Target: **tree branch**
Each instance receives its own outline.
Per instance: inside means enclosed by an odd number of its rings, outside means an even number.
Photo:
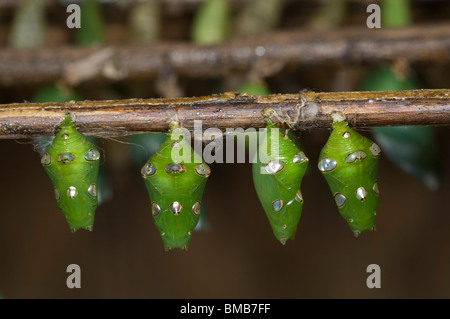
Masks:
[[[193,130],[195,120],[201,120],[202,129],[213,128],[222,129],[233,128],[266,127],[262,113],[267,107],[273,109],[279,116],[271,118],[279,125],[300,130],[315,128],[329,128],[332,121],[331,114],[336,111],[342,112],[353,127],[385,126],[394,125],[450,125],[450,89],[424,90],[377,92],[344,92],[328,93],[306,92],[295,94],[278,94],[266,96],[255,96],[230,92],[219,95],[173,99],[137,99],[106,101],[91,101],[56,103],[25,103],[0,105],[0,139],[15,139],[54,135],[65,114],[69,112],[75,116],[75,120],[80,131],[87,135],[103,137],[118,136],[149,132],[161,132],[169,130],[169,121],[178,120],[181,126]]]
[[[258,36],[235,38],[220,45],[202,46],[184,42],[156,43],[150,46],[133,46],[96,48],[70,47],[24,50],[0,49],[0,85],[21,85],[35,83],[61,81],[74,85],[91,80],[115,81],[121,79],[134,79],[151,78],[169,71],[190,77],[216,78],[239,72],[248,72],[265,66],[294,64],[299,65],[314,65],[328,63],[337,63],[341,64],[387,62],[402,59],[410,63],[439,63],[448,62],[450,58],[450,38],[449,34],[450,24],[446,24],[396,29],[371,29],[359,27],[328,32],[287,31]],[[78,74],[72,76],[79,65],[90,64],[94,71],[86,76]],[[99,60],[99,55],[105,58]],[[103,54],[106,49],[108,54]]]

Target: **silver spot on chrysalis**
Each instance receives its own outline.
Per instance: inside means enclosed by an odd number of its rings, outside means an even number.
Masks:
[[[100,152],[95,149],[91,149],[87,152],[86,152],[84,156],[85,160],[90,161],[95,161],[99,159],[100,157]]]
[[[268,174],[275,174],[281,171],[284,167],[284,163],[283,161],[271,160],[266,164],[265,169]]]
[[[206,163],[201,163],[195,167],[195,171],[198,175],[202,176],[207,177],[210,175],[211,171],[209,167]]]
[[[141,171],[141,175],[145,178],[149,176],[151,176],[155,174],[157,169],[155,165],[154,167],[151,163],[147,163],[142,167]]]
[[[182,204],[176,201],[174,202],[170,205],[170,209],[173,214],[175,215],[179,215],[182,210]]]
[[[51,156],[47,153],[46,153],[42,156],[41,160],[41,164],[46,165],[52,164],[51,163]]]
[[[318,163],[318,167],[320,171],[324,172],[328,172],[334,170],[337,166],[337,164],[336,160],[328,158],[324,158]]]
[[[197,203],[196,201],[192,208],[192,213],[193,211],[194,215],[199,216],[200,214],[200,202],[197,201]]]
[[[301,203],[303,203],[303,198],[301,193],[299,189],[295,196],[295,200]]]
[[[97,195],[97,189],[96,184],[91,184],[88,189],[88,194],[93,197],[95,198]]]
[[[186,172],[186,169],[184,165],[180,164],[170,164],[166,166],[165,171],[165,172],[170,174],[175,173],[182,173]]]
[[[367,197],[367,192],[365,188],[363,187],[359,187],[357,190],[355,195],[357,199],[361,200],[359,201],[364,201]]]
[[[378,157],[380,155],[381,151],[380,147],[375,143],[371,143],[373,144],[370,147],[370,151],[373,157]]]
[[[61,135],[61,137],[63,140],[67,140],[69,137],[70,136],[66,133],[65,133]]]
[[[278,199],[280,200],[276,200],[272,202],[272,206],[274,211],[277,212],[281,211],[281,208],[282,210],[284,204],[283,201],[284,200]]]
[[[373,190],[376,195],[379,195],[379,190],[377,181],[376,180],[373,186]]]
[[[158,216],[161,210],[159,205],[155,202],[153,202],[152,205],[152,215],[156,217],[157,216]]]
[[[171,144],[172,148],[176,150],[178,150],[182,148],[182,146],[179,142],[175,142]]]
[[[54,192],[56,200],[59,201],[61,197],[61,195],[60,191],[56,188],[54,188]]]
[[[58,154],[57,160],[58,162],[62,162],[64,165],[66,162],[70,162],[74,161],[75,157],[73,154],[69,153],[60,153],[62,154]]]
[[[359,160],[360,161],[361,161],[368,156],[367,155],[364,151],[356,151],[350,154],[345,158],[345,162],[349,163],[353,163]]]
[[[335,199],[336,205],[339,207],[343,207],[341,206],[345,205],[346,201],[346,197],[342,194],[340,193],[336,193],[335,195]]]
[[[299,153],[295,155],[293,159],[293,163],[297,164],[298,163],[302,163],[310,160],[306,157],[306,156],[301,150]]]
[[[347,131],[345,131],[342,135],[342,137],[347,139],[351,137],[351,133]]]
[[[76,187],[72,186],[70,186],[67,190],[67,195],[68,197],[73,199],[74,198],[78,195],[78,191]]]

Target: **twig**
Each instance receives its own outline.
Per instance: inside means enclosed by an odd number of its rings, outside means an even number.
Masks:
[[[149,132],[162,132],[168,130],[170,117],[175,113],[181,126],[193,130],[195,120],[201,120],[202,129],[215,128],[223,130],[234,128],[265,127],[262,112],[267,108],[273,109],[283,118],[289,117],[297,119],[293,129],[329,128],[332,120],[331,115],[333,111],[341,111],[353,127],[385,126],[394,125],[450,125],[450,89],[422,90],[379,92],[347,92],[327,93],[305,92],[297,94],[280,94],[265,96],[254,96],[230,92],[219,95],[173,99],[137,99],[106,101],[90,101],[59,103],[25,103],[0,105],[0,139],[15,139],[54,135],[59,124],[67,112],[73,114],[80,131],[85,134],[102,137],[117,136]]]
[[[160,0],[163,4],[172,5],[198,5],[206,0]],[[100,3],[110,4],[111,3],[119,5],[132,5],[142,0],[99,0]],[[66,5],[72,3],[79,4],[84,0],[40,0],[45,1],[48,5],[57,4]],[[16,6],[22,0],[0,0],[0,7],[12,7]],[[284,0],[288,3],[294,3],[317,2],[322,2],[328,0]],[[373,0],[346,0],[348,1],[357,2],[365,4],[369,3]],[[235,3],[244,3],[249,0],[229,0],[230,2]],[[427,0],[420,0],[423,1],[429,1]]]
[[[185,42],[161,43],[144,46],[110,47],[117,69],[127,75],[127,79],[152,78],[169,70],[179,75],[194,77],[216,78],[239,72],[249,72],[256,63],[271,65],[276,63],[302,65],[313,65],[329,63],[345,64],[390,62],[401,58],[410,63],[448,63],[450,56],[450,23],[430,26],[418,26],[402,29],[385,29],[351,28],[330,32],[287,31],[257,36],[236,38],[220,45],[200,46]],[[71,65],[90,58],[104,48],[60,47],[36,50],[22,50],[0,49],[0,85],[19,85],[66,80],[64,76]],[[114,81],[99,68],[98,74],[88,79]]]

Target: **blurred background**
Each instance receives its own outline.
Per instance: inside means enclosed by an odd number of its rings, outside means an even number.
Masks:
[[[386,130],[374,128],[358,130],[364,135],[379,142],[382,149],[378,180],[381,193],[375,232],[365,232],[356,239],[339,214],[325,180],[316,167],[319,154],[329,135],[328,128],[296,132],[310,163],[301,186],[305,204],[296,237],[283,246],[276,240],[254,189],[250,164],[210,164],[212,172],[203,195],[206,217],[193,235],[188,252],[177,250],[165,252],[158,232],[152,221],[150,202],[139,168],[162,140],[159,134],[95,140],[104,157],[101,166],[101,197],[93,233],[81,230],[72,234],[56,203],[50,181],[41,166],[39,150],[47,140],[0,140],[0,294],[5,298],[450,298],[450,172],[448,165],[450,154],[450,127],[444,126]],[[289,30],[332,33],[345,27],[366,29],[367,7],[369,3],[380,3],[383,16],[382,28],[428,25],[450,22],[450,1],[318,1],[300,0],[272,1],[231,0],[69,1],[4,1],[0,2],[0,44],[3,50],[27,50],[45,47],[103,45],[125,46],[135,44],[148,46],[149,51],[157,41],[190,42],[194,45],[213,45],[239,36]],[[0,86],[0,104],[28,101],[49,101],[195,96],[200,96],[232,90],[240,90],[255,94],[294,93],[307,89],[319,91],[390,90],[421,88],[450,88],[450,58],[437,63],[418,63],[410,66],[403,63],[321,64],[282,67],[269,74],[232,74],[227,77],[199,78],[169,74],[161,78],[108,81],[88,81],[71,86],[63,83],[43,81],[25,85],[19,83]],[[82,9],[82,29],[67,29],[67,3],[79,3]],[[66,285],[66,266],[77,263],[81,268],[81,289],[69,289]],[[381,266],[381,289],[370,289],[366,287],[367,267],[370,263]]]

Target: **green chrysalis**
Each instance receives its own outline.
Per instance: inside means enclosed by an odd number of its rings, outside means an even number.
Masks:
[[[303,208],[303,197],[300,190],[302,180],[307,168],[309,160],[305,155],[288,136],[283,134],[269,119],[266,119],[267,125],[266,133],[263,137],[252,168],[254,185],[258,196],[268,218],[274,234],[277,239],[284,245],[287,239],[293,238],[296,232]]]
[[[332,124],[333,129],[327,142],[320,153],[318,167],[328,183],[335,200],[337,206],[341,215],[347,222],[356,237],[364,230],[375,230],[375,222],[376,212],[379,201],[379,191],[377,179],[377,173],[379,158],[381,151],[378,145],[369,139],[361,135],[349,127],[347,122],[335,120]]]
[[[144,165],[141,170],[141,174],[145,182],[151,202],[151,209],[155,225],[160,232],[164,247],[167,251],[173,248],[187,249],[191,239],[192,233],[199,220],[203,192],[210,172],[209,166],[202,161],[182,135],[176,136],[172,130],[167,138],[159,149]]]
[[[72,232],[74,232],[81,228],[92,231],[94,222],[95,211],[98,203],[97,198],[97,178],[99,167],[100,152],[82,134],[78,132],[70,116],[71,115],[67,115],[60,125],[60,130],[49,147],[41,158],[41,163],[50,178],[53,185],[56,199],[59,207],[65,216]]]

